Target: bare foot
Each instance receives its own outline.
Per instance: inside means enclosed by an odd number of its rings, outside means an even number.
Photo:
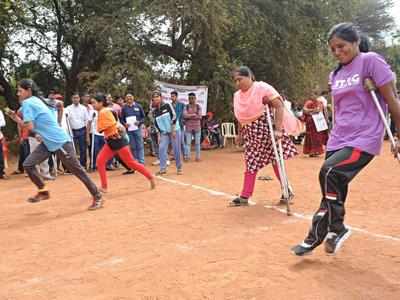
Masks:
[[[150,187],[152,190],[155,189],[156,186],[154,178],[153,178],[151,179],[150,180]]]

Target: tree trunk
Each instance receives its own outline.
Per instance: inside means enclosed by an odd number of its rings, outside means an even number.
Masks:
[[[14,91],[9,83],[6,79],[3,74],[0,74],[0,85],[2,86],[2,90],[0,93],[4,96],[8,107],[14,110],[16,110],[18,106],[18,103],[15,92]]]

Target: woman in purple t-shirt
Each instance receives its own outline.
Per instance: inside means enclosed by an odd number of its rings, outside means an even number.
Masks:
[[[335,122],[328,141],[326,159],[320,171],[319,178],[322,194],[321,204],[312,221],[312,226],[304,242],[292,248],[294,254],[300,256],[309,254],[326,239],[325,244],[325,251],[329,254],[335,254],[342,244],[350,235],[350,229],[343,224],[345,212],[344,206],[350,181],[379,153],[383,142],[384,126],[377,109],[370,94],[364,87],[364,81],[368,78],[373,80],[379,91],[379,101],[385,112],[388,107],[398,129],[400,128],[400,106],[393,91],[393,85],[394,77],[390,67],[381,56],[373,52],[360,52],[360,36],[352,23],[341,23],[332,28],[328,37],[329,46],[335,58],[339,61],[339,66],[330,74],[330,80],[335,109]],[[394,151],[399,152],[399,144]]]

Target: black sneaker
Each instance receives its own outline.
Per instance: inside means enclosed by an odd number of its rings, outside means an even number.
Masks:
[[[240,196],[234,199],[230,202],[230,206],[247,206],[248,204],[248,200],[247,198],[241,197]]]
[[[351,230],[347,228],[344,228],[344,230],[338,234],[332,232],[328,233],[327,238],[324,245],[325,245],[325,252],[332,255],[336,254],[338,250],[342,247],[343,243],[346,239],[350,237],[351,233]]]
[[[294,255],[299,256],[303,256],[310,255],[312,252],[314,248],[313,246],[308,244],[304,242],[291,248],[291,251]]]
[[[27,198],[29,199],[27,201],[31,203],[36,203],[41,201],[46,200],[50,198],[50,195],[48,191],[40,191],[42,192],[38,192],[34,197]]]
[[[122,173],[122,175],[128,175],[136,173],[134,172],[136,171],[131,169],[129,170],[128,170]]]
[[[160,171],[156,172],[156,175],[159,176],[166,175],[167,174],[167,170],[158,170]]]
[[[94,196],[93,200],[92,205],[88,207],[88,210],[95,210],[99,209],[103,207],[103,201],[104,203],[101,193],[99,193],[95,196]]]

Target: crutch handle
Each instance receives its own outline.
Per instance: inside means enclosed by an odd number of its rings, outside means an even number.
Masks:
[[[368,78],[367,77],[364,81],[364,86],[369,92],[377,90],[376,89],[376,88],[375,84],[372,79]]]

